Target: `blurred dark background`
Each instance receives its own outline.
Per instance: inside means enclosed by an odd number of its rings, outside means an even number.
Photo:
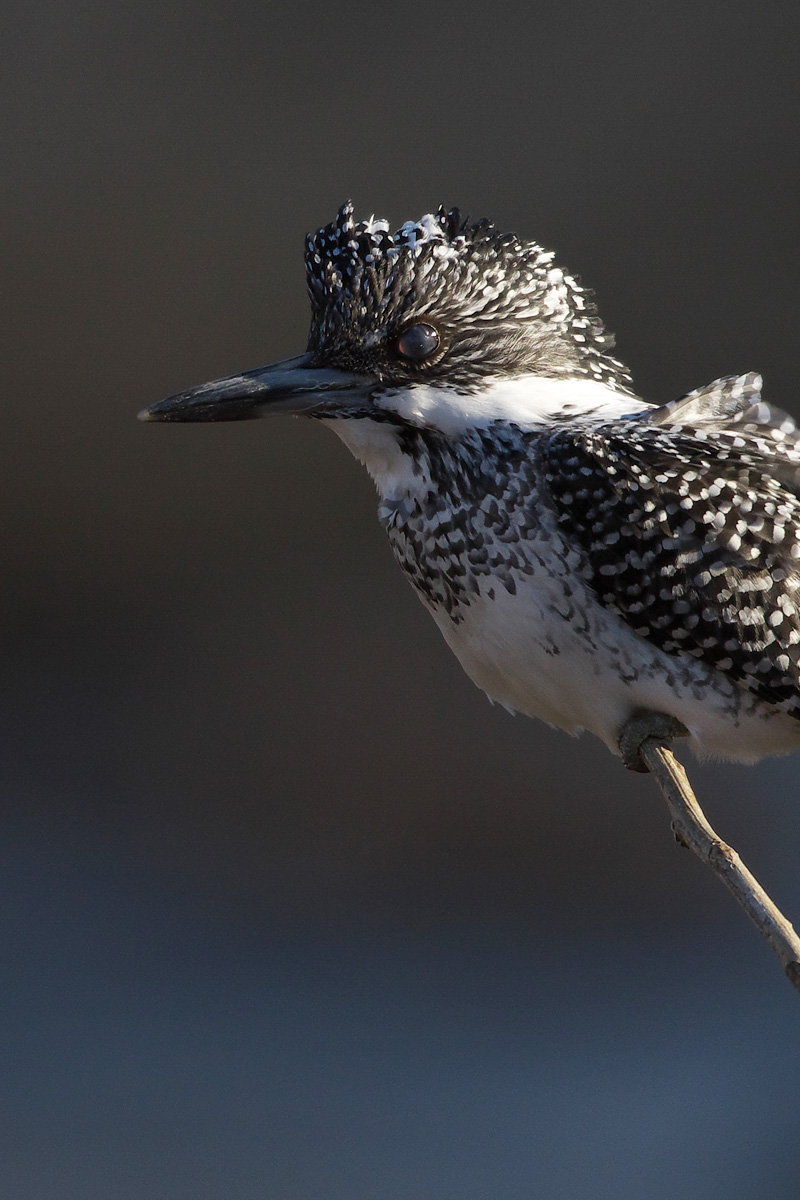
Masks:
[[[656,786],[626,773],[606,750],[492,709],[462,674],[389,556],[368,479],[329,433],[296,420],[209,427],[144,427],[133,420],[141,406],[191,384],[301,352],[307,328],[301,240],[351,195],[360,214],[413,219],[442,202],[549,245],[591,286],[645,397],[663,402],[722,374],[761,369],[768,399],[798,414],[798,5],[786,2],[461,4],[184,3],[16,2],[7,7],[0,39],[2,180],[2,686],[0,1195],[11,1200],[272,1200],[750,1199],[800,1196],[800,1009],[779,968],[722,888],[674,843]],[[800,921],[800,758],[746,768],[706,765],[691,770],[709,815],[788,912]]]

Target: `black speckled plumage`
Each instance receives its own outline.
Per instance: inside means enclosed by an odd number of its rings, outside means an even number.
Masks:
[[[551,430],[530,432],[503,421],[454,441],[432,431],[403,431],[404,452],[423,465],[430,487],[413,503],[381,506],[381,515],[401,565],[430,606],[443,608],[455,624],[462,621],[472,596],[491,585],[514,593],[524,577],[536,574],[543,505],[552,507],[561,535],[582,552],[579,573],[601,605],[622,618],[636,634],[671,655],[690,655],[735,680],[759,698],[800,718],[800,432],[790,416],[761,402],[757,375],[721,380],[676,402],[607,423],[574,418]]]
[[[558,513],[559,527],[582,547],[586,557],[583,574],[601,604],[618,614],[641,636],[672,655],[689,654],[738,681],[759,698],[800,717],[800,433],[791,417],[760,402],[758,376],[724,379],[681,400],[630,420],[619,420],[588,429],[560,428],[538,443],[544,479]]]
[[[498,587],[514,595],[519,580],[534,573],[535,568],[527,539],[538,530],[538,520],[533,514],[540,492],[535,454],[536,437],[511,424],[496,422],[486,431],[474,431],[455,441],[434,431],[404,429],[397,434],[404,453],[420,466],[426,483],[417,497],[397,503],[383,503],[378,510],[400,565],[431,608],[444,610],[455,625],[462,622],[472,599],[482,588],[489,593]]]

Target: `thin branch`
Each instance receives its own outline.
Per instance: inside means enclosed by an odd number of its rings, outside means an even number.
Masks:
[[[676,837],[710,867],[734,895],[779,959],[790,982],[800,992],[800,937],[731,847],[718,836],[707,820],[694,794],[683,767],[675,758],[671,749],[672,737],[686,735],[687,731],[674,719],[658,714],[644,714],[633,718],[625,726],[620,741],[624,762],[633,770],[649,770],[656,779],[669,808]]]

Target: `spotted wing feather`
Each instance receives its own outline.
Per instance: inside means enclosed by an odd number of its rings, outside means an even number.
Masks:
[[[724,428],[752,417],[760,424],[770,424],[770,418],[766,413],[776,413],[780,420],[794,422],[783,413],[770,409],[761,403],[762,377],[755,372],[747,375],[721,378],[706,386],[695,390],[677,400],[652,408],[642,419],[653,425],[687,425],[705,428]]]
[[[670,654],[689,654],[735,679],[756,696],[800,716],[800,433],[789,416],[762,403],[753,376],[722,380],[671,405],[588,429],[560,430],[541,441],[542,469],[563,533],[584,551],[584,574],[603,605],[623,618],[640,635]]]

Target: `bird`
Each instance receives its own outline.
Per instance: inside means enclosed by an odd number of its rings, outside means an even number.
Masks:
[[[572,734],[588,730],[619,755],[621,731],[639,715],[658,714],[686,734],[696,756],[748,762],[800,748],[800,432],[792,417],[762,400],[759,374],[724,377],[664,405],[637,396],[629,370],[613,356],[614,339],[599,317],[593,295],[540,245],[443,207],[394,230],[385,219],[356,220],[351,202],[305,241],[305,264],[312,314],[307,351],[298,357],[192,388],[149,406],[139,417],[150,422],[223,421],[293,414],[329,427],[368,470],[379,494],[378,514],[397,560],[468,675],[495,702]]]

